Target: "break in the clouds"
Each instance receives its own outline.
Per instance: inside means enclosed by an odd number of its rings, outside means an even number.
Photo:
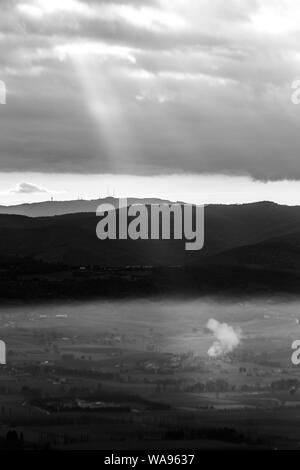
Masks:
[[[171,174],[175,173],[245,175],[262,180],[300,179],[299,146],[300,107],[291,103],[291,82],[300,76],[299,29],[300,6],[293,0],[113,0],[84,1],[75,0],[0,0],[0,79],[6,82],[8,104],[0,107],[0,171],[24,171],[82,173]]]

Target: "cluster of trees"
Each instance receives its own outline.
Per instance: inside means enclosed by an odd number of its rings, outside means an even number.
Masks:
[[[193,392],[215,392],[217,393],[233,391],[236,389],[235,385],[232,385],[225,380],[223,379],[218,379],[214,380],[210,380],[204,383],[205,382],[198,382],[194,384],[189,386],[186,391]]]
[[[299,387],[300,383],[299,380],[295,379],[281,379],[271,383],[271,388],[274,390],[287,390],[291,391],[294,390],[296,391]]]

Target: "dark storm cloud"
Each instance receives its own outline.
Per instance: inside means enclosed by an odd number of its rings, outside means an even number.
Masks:
[[[298,155],[300,108],[291,103],[291,82],[300,74],[299,35],[296,19],[300,9],[291,0],[270,1],[175,0],[171,1],[138,0],[91,1],[1,0],[0,5],[0,77],[7,85],[7,106],[0,106],[0,171],[26,171],[97,173],[110,172],[141,174],[168,173],[210,173],[243,174],[259,179],[300,179],[300,168]]]

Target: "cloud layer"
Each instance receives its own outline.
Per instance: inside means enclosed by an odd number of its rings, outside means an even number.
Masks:
[[[102,0],[96,1],[64,0],[0,0],[0,79],[6,82],[7,104],[0,107],[0,171],[23,171],[93,173],[161,174],[176,173],[216,173],[246,175],[263,180],[300,179],[299,148],[300,107],[291,103],[291,83],[300,75],[299,32],[297,22],[300,12],[300,6],[291,0],[171,0]]]
[[[18,194],[30,194],[47,193],[48,191],[35,185],[29,183],[23,182],[24,183],[20,183],[17,188],[12,190],[11,192]]]

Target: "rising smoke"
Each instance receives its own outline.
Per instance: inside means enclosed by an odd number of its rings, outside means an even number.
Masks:
[[[207,323],[206,328],[212,332],[215,338],[214,342],[207,352],[210,357],[215,358],[231,352],[238,346],[241,340],[241,331],[230,326],[225,323],[221,323],[214,319],[210,319]]]

